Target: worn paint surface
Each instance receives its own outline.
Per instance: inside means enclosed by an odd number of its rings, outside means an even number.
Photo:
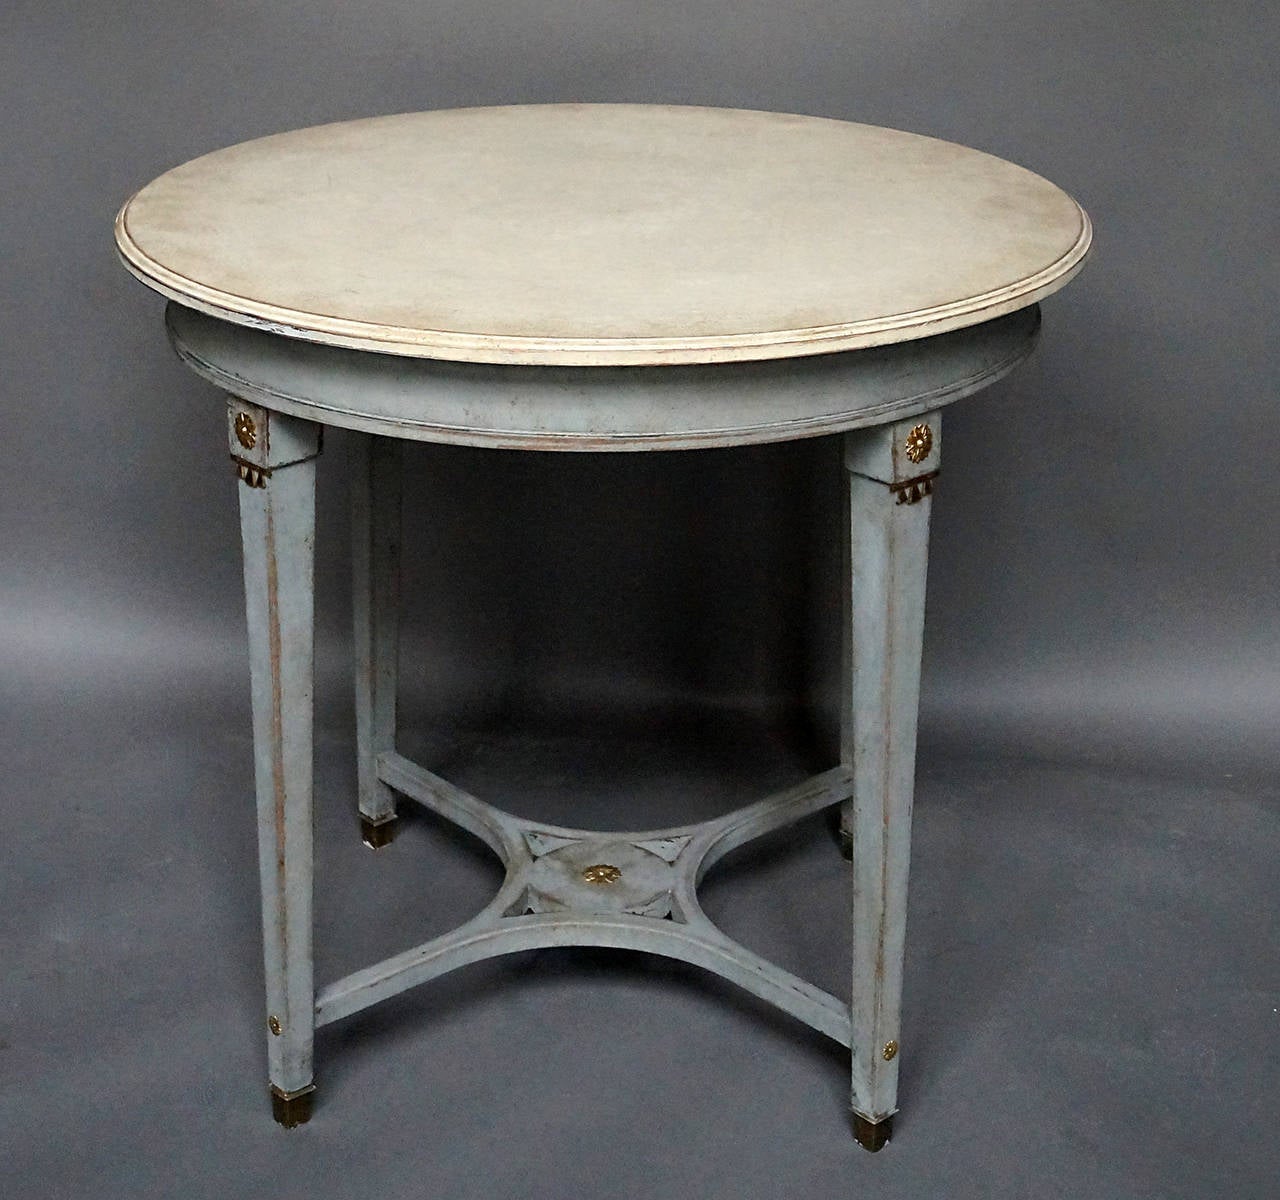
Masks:
[[[166,319],[175,350],[194,370],[223,389],[302,418],[395,438],[510,448],[564,451],[633,451],[691,449],[775,442],[882,425],[935,410],[973,393],[1004,376],[1032,352],[1040,328],[1039,310],[1033,307],[991,323],[908,344],[793,361],[656,368],[520,368],[397,358],[303,343],[253,331],[170,304]],[[925,460],[911,474],[931,469]]]
[[[125,265],[154,290],[214,316],[332,345],[446,360],[537,365],[662,365],[788,358],[908,341],[992,320],[1058,290],[1078,271],[1091,243],[1090,221],[1070,195],[1028,170],[965,147],[904,132],[822,118],[715,108],[579,104],[499,107],[403,114],[295,131],[221,150],[171,170],[132,197],[118,215],[115,237]]]
[[[327,1024],[474,961],[538,947],[588,945],[635,949],[687,961],[726,978],[847,1046],[850,1040],[849,1011],[846,1003],[758,956],[721,932],[704,913],[696,897],[697,883],[709,866],[735,847],[845,799],[853,779],[847,767],[836,768],[707,823],[638,832],[596,832],[525,821],[488,804],[393,752],[379,756],[379,776],[394,789],[474,834],[494,850],[507,868],[504,883],[485,909],[462,927],[320,989],[316,1001],[317,1022]],[[621,864],[617,884],[603,887],[580,879],[581,866],[596,861]]]
[[[266,994],[266,1022],[274,1018],[267,1041],[269,1080],[281,1092],[292,1093],[309,1086],[312,1076],[313,1003],[312,956],[312,661],[315,455],[319,452],[319,427],[233,399],[227,412],[232,431],[236,417],[247,412],[262,433],[253,449],[269,474],[260,488],[238,482],[242,527],[247,627],[250,656]]]
[[[607,835],[530,823],[499,811],[395,753],[396,590],[399,548],[399,447],[386,439],[359,437],[353,445],[354,563],[361,812],[380,821],[394,816],[397,794],[426,805],[485,840],[507,865],[507,878],[490,906],[465,926],[313,992],[311,954],[311,664],[315,459],[321,440],[318,426],[236,398],[229,416],[248,411],[265,432],[254,450],[267,475],[265,488],[241,487],[259,790],[268,1010],[280,1026],[267,1040],[272,1084],[289,1093],[310,1085],[314,1025],[332,1021],[477,959],[542,946],[585,944],[637,949],[681,959],[714,971],[851,1048],[854,1111],[874,1121],[895,1111],[899,1057],[882,1051],[898,1034],[929,499],[900,504],[895,490],[911,472],[937,473],[941,447],[940,416],[935,410],[847,434],[849,579],[859,604],[847,606],[845,728],[840,767],[710,823],[673,829]],[[851,1006],[758,957],[716,929],[697,904],[696,885],[709,864],[740,843],[837,802],[844,803],[854,851],[853,986]],[[578,879],[572,872],[616,859],[623,883],[611,890]],[[901,448],[920,419],[930,424],[929,452],[910,461]],[[973,379],[974,342],[965,334],[947,362]],[[1038,322],[1010,324],[1010,341],[1022,354]]]
[[[941,414],[933,414],[846,435],[849,589],[845,601],[845,692],[842,708],[842,759],[854,776],[853,794],[841,817],[852,844],[853,884],[853,954],[851,1024],[853,1063],[852,1106],[855,1113],[871,1122],[881,1122],[897,1111],[898,1051],[920,671],[931,499],[923,493],[913,503],[900,503],[896,486],[906,477],[940,468]],[[930,451],[913,462],[904,452],[913,428],[922,421],[930,427]],[[886,1057],[884,1047],[892,1041],[895,1051]]]
[[[930,496],[904,488],[939,471],[942,423],[935,405],[995,378],[1028,353],[1039,325],[1034,310],[912,348],[912,358],[869,352],[814,366],[828,387],[791,392],[786,420],[749,426],[723,408],[736,394],[731,366],[691,368],[654,381],[658,422],[687,402],[697,418],[680,431],[632,447],[733,443],[747,427],[764,439],[786,436],[807,418],[793,406],[844,390],[845,454],[848,478],[844,728],[841,766],[713,822],[681,828],[610,834],[543,826],[503,813],[399,756],[395,749],[396,622],[399,545],[399,443],[369,435],[354,439],[352,465],[360,809],[370,820],[391,820],[398,795],[428,806],[487,842],[507,865],[506,879],[490,906],[462,927],[314,991],[311,955],[311,694],[315,460],[322,442],[320,425],[255,403],[264,394],[280,404],[281,363],[293,362],[290,387],[301,412],[321,412],[314,390],[338,386],[377,430],[396,429],[446,394],[436,363],[409,363],[325,348],[264,346],[259,335],[176,309],[170,312],[174,341],[190,363],[211,347],[222,359],[215,373],[203,358],[202,373],[235,378],[237,392],[229,410],[229,437],[246,412],[263,431],[253,447],[231,446],[263,472],[261,488],[240,485],[253,690],[268,1013],[277,1020],[268,1039],[269,1078],[280,1091],[293,1094],[311,1083],[314,1028],[481,958],[538,947],[583,944],[636,949],[681,959],[721,975],[851,1048],[852,1108],[867,1120],[881,1122],[896,1110],[907,876]],[[850,1005],[750,952],[715,928],[697,903],[696,886],[707,866],[736,845],[832,804],[842,804],[853,847],[853,979]],[[523,397],[556,435],[582,448],[633,439],[635,408],[580,403],[586,379],[547,375]],[[510,401],[501,369],[469,383],[494,403]],[[581,879],[584,869],[603,864],[618,867],[619,880],[607,886]],[[697,428],[718,404],[723,424]],[[928,449],[921,452],[920,421],[929,424]],[[422,424],[414,436],[433,436],[438,427]],[[527,442],[547,448],[549,433]]]
[[[379,825],[393,820],[396,814],[395,793],[378,777],[377,756],[395,748],[397,698],[400,565],[401,445],[397,440],[367,436],[352,438],[349,469],[352,511],[352,552],[358,795],[358,808],[362,817]]]

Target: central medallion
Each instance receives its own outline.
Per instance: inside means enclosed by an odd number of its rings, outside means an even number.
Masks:
[[[599,885],[609,885],[618,881],[621,877],[621,870],[617,867],[610,864],[595,864],[585,868],[581,873],[583,880],[589,883]]]
[[[522,833],[529,859],[521,869],[523,889],[508,915],[531,913],[564,912],[599,915],[617,913],[658,918],[684,919],[672,913],[681,873],[675,865],[691,839],[685,834],[653,838],[584,831],[525,828]]]

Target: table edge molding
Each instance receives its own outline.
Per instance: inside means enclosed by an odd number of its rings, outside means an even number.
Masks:
[[[1085,210],[1073,199],[1081,224],[1077,239],[1063,255],[1033,275],[979,295],[933,307],[872,319],[823,326],[762,332],[685,337],[592,339],[486,334],[389,326],[302,312],[207,287],[152,260],[131,237],[126,223],[132,195],[115,218],[115,238],[118,255],[125,268],[146,286],[183,305],[230,323],[335,347],[450,361],[519,365],[676,365],[792,358],[911,341],[986,322],[1037,302],[1065,286],[1080,271],[1092,245],[1092,224]]]

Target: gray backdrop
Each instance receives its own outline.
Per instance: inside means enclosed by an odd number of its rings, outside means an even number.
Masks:
[[[0,347],[4,464],[0,477],[0,963],[0,1190],[16,1195],[261,1196],[266,1186],[315,1195],[738,1196],[1275,1196],[1280,1027],[1278,814],[1277,457],[1277,9],[1266,2],[868,3],[227,0],[219,4],[6,0],[0,12]],[[318,1047],[323,1101],[311,1126],[286,1136],[265,1115],[236,490],[225,459],[219,398],[170,356],[159,302],[115,263],[110,221],[127,194],[170,166],[235,141],[309,124],[416,108],[566,100],[662,101],[788,110],[887,124],[965,143],[1027,165],[1073,192],[1096,221],[1095,253],[1078,280],[1046,303],[1042,349],[1016,376],[948,412],[946,469],[935,507],[904,1039],[903,1107],[894,1144],[876,1159],[856,1152],[843,1125],[844,1059],[782,1019],[684,968],[584,951],[483,965],[324,1033]],[[825,759],[836,572],[834,447],[819,441],[764,449],[608,458],[414,447],[407,510],[406,741],[463,783],[527,813],[641,826],[741,802]],[[334,436],[320,465],[319,973],[328,978],[455,923],[485,899],[494,868],[466,842],[422,820],[376,860],[357,847],[352,827],[343,440]],[[842,866],[818,821],[725,867],[707,902],[742,939],[838,991],[847,959]]]

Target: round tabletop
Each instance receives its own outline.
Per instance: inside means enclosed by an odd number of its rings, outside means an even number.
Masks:
[[[1068,194],[1022,167],[965,147],[904,132],[822,118],[739,110],[618,104],[491,107],[384,116],[274,135],[211,153],[166,173],[130,198],[116,218],[116,241],[126,266],[146,284],[181,304],[227,321],[330,345],[425,358],[501,364],[656,365],[785,358],[913,340],[985,322],[1034,303],[1064,285],[1080,267],[1092,238],[1088,216]]]

